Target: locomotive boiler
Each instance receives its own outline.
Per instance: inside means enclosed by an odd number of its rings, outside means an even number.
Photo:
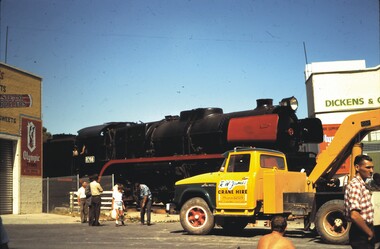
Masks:
[[[167,116],[163,119],[158,121],[145,123],[125,122],[113,122],[81,129],[73,142],[78,149],[74,153],[71,169],[75,168],[77,173],[81,175],[96,173],[115,173],[122,176],[130,181],[142,181],[161,189],[168,189],[168,184],[173,186],[176,180],[196,174],[218,170],[222,161],[221,153],[239,146],[249,146],[280,150],[286,154],[289,159],[288,164],[290,169],[299,170],[297,164],[305,165],[310,158],[308,153],[299,152],[300,145],[304,143],[321,143],[323,135],[321,121],[315,118],[298,119],[296,113],[298,105],[296,98],[292,97],[282,99],[278,105],[273,105],[273,99],[258,99],[256,109],[224,114],[222,108],[201,108],[183,111],[177,116]],[[312,158],[310,164],[315,163]],[[56,160],[60,156],[54,156]]]
[[[98,154],[102,160],[144,157],[153,157],[179,155],[213,153],[220,153],[237,146],[253,146],[279,150],[286,153],[297,152],[301,143],[318,143],[322,141],[322,126],[319,119],[309,118],[299,120],[295,113],[297,102],[296,98],[292,97],[281,100],[280,105],[273,106],[271,99],[263,99],[257,100],[257,108],[250,110],[224,114],[222,108],[200,108],[181,112],[179,116],[166,116],[163,120],[147,123],[134,123],[130,122],[108,123],[102,125],[84,128],[78,131],[77,141],[86,146],[86,152]]]

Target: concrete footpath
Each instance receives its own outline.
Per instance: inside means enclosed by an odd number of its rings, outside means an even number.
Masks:
[[[2,220],[4,225],[11,224],[67,224],[80,223],[80,218],[77,213],[73,214],[55,214],[39,213],[37,214],[1,215]],[[152,223],[179,222],[179,216],[175,214],[171,214],[169,215],[165,214],[151,213],[151,219]],[[140,218],[140,212],[126,212],[126,223],[138,223]],[[112,220],[108,213],[106,213],[101,215],[100,222],[103,222]]]

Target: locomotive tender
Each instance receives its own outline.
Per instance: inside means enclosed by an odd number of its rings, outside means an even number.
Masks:
[[[124,122],[113,122],[81,129],[77,136],[69,135],[59,135],[44,144],[45,151],[44,166],[46,176],[57,176],[56,172],[67,175],[79,174],[83,176],[95,173],[108,174],[115,173],[118,181],[145,182],[160,196],[167,200],[171,199],[174,188],[174,184],[177,180],[201,173],[209,172],[218,170],[223,160],[222,153],[235,147],[244,146],[260,147],[282,151],[287,155],[290,169],[299,170],[298,165],[304,166],[308,164],[312,167],[315,163],[315,158],[308,153],[299,152],[300,145],[304,143],[320,143],[322,139],[322,125],[319,119],[314,118],[298,119],[296,115],[298,103],[295,97],[283,98],[278,105],[273,105],[273,99],[258,99],[256,109],[238,112],[224,113],[221,108],[204,108],[182,111],[179,116],[166,116],[163,120],[146,123]],[[71,153],[74,146],[78,148]],[[67,156],[70,151],[71,159]]]

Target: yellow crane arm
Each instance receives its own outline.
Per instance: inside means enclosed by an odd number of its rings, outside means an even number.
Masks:
[[[323,178],[329,179],[334,175],[341,165],[351,153],[354,144],[360,142],[369,132],[380,129],[380,109],[376,109],[374,110],[362,112],[348,116],[340,126],[328,148],[320,153],[317,158],[316,165],[308,178],[308,183],[313,185]]]

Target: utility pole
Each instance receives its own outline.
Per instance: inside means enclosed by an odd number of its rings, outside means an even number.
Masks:
[[[6,39],[5,54],[5,63],[7,63],[7,59],[8,45],[8,34],[9,26],[7,26],[6,33]]]
[[[2,7],[1,9],[2,5],[2,1],[0,0],[0,62],[1,60],[1,35],[2,31],[1,33],[2,29],[1,21],[2,13]]]

